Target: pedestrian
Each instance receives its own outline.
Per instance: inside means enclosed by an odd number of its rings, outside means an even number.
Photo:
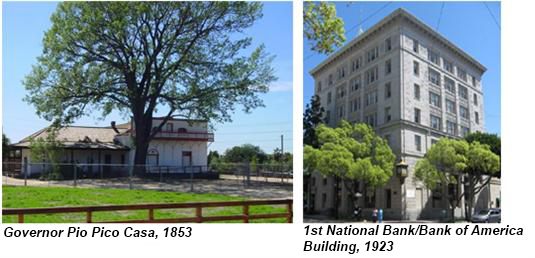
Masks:
[[[376,223],[378,218],[378,209],[376,208],[374,208],[372,214],[372,219],[373,223]]]

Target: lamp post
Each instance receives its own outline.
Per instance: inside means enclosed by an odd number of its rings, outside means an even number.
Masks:
[[[408,166],[407,162],[406,164],[402,158],[396,165],[396,174],[398,177],[400,181],[400,186],[402,186],[403,192],[401,196],[402,196],[403,200],[401,209],[402,213],[402,219],[405,220],[406,218],[406,198],[407,200],[406,191],[406,186],[404,182],[408,175],[408,171],[407,170]]]

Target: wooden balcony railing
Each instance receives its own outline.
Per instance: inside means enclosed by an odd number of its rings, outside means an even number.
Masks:
[[[210,132],[189,132],[169,131],[160,131],[155,135],[154,139],[167,140],[171,140],[192,141],[204,141],[213,142],[214,140],[214,134]]]
[[[1,211],[3,216],[10,215],[14,215],[18,216],[18,223],[24,223],[25,215],[40,214],[79,213],[86,213],[86,222],[89,223],[198,223],[215,221],[241,220],[245,223],[249,223],[249,221],[255,219],[278,218],[286,218],[287,223],[292,223],[293,210],[292,207],[293,200],[289,199],[280,199],[276,200],[257,200],[224,202],[207,202],[185,203],[144,204],[128,205],[83,206],[77,207],[62,207],[40,208],[5,208]],[[119,221],[104,221],[94,222],[92,216],[94,212],[111,211],[124,211],[126,210],[147,210],[147,219]],[[195,217],[183,218],[155,218],[154,210],[161,209],[181,209],[183,208],[195,208]],[[243,206],[242,214],[222,216],[203,216],[203,208],[212,207],[230,207],[233,206]],[[249,210],[250,206],[257,206],[260,205],[286,205],[286,213],[254,214],[250,214]]]

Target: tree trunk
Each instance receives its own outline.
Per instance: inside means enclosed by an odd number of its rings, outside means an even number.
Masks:
[[[146,156],[147,156],[150,140],[149,138],[152,130],[152,114],[144,116],[145,115],[134,116],[135,130],[135,136],[133,140],[135,149],[134,164],[134,172],[137,174],[141,174],[145,172]]]

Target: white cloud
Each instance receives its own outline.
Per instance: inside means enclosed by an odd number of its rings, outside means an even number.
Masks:
[[[279,81],[272,83],[269,87],[270,92],[291,92],[293,89],[293,85],[292,81]]]

